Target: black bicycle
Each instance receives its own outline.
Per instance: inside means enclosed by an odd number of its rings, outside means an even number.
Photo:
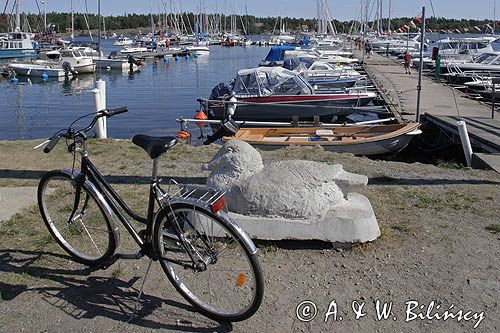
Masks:
[[[184,185],[171,181],[167,189],[163,187],[157,175],[159,157],[178,142],[174,137],[155,137],[139,134],[133,137],[132,142],[145,150],[153,162],[147,217],[143,217],[133,211],[105,179],[89,159],[86,143],[87,134],[101,117],[110,117],[117,114],[127,112],[127,107],[113,110],[105,110],[81,117],[37,147],[45,146],[44,152],[49,153],[61,138],[65,139],[69,152],[74,155],[73,170],[53,170],[43,176],[38,187],[38,205],[45,224],[56,241],[75,261],[91,266],[106,268],[118,259],[138,259],[146,255],[150,259],[134,310],[133,317],[152,261],[158,260],[165,273],[178,292],[204,315],[218,321],[239,321],[247,319],[257,311],[263,298],[263,278],[256,247],[248,235],[230,218],[225,209],[224,193],[210,188]],[[118,219],[139,246],[139,251],[132,254],[116,253],[119,243]],[[84,128],[76,131],[73,127],[79,119],[94,116],[90,124]],[[144,229],[138,230],[131,224],[123,212],[133,219],[145,225]],[[76,154],[80,154],[80,171],[75,170]]]

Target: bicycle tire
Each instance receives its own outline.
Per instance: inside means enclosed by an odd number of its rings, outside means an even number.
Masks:
[[[110,260],[116,248],[116,239],[113,233],[112,225],[106,215],[101,201],[85,182],[81,186],[77,209],[74,208],[76,203],[77,183],[76,178],[60,170],[54,170],[44,175],[40,181],[38,188],[38,204],[43,220],[51,235],[64,250],[77,262],[90,266],[100,265]]]
[[[239,230],[219,216],[194,205],[181,203],[173,203],[165,219],[165,212],[161,211],[155,220],[153,242],[160,259],[161,266],[170,281],[178,292],[201,313],[214,320],[224,322],[233,322],[245,320],[252,316],[258,309],[262,301],[264,291],[263,274],[257,254],[253,253],[243,240],[243,236]],[[200,255],[208,253],[207,246],[203,242],[202,237],[206,236],[205,241],[210,241],[211,247],[229,237],[234,241],[225,245],[235,244],[233,246],[224,248],[224,253],[218,251],[216,261],[207,264],[207,269],[201,272],[167,261],[163,257],[185,261],[187,263],[193,262],[181,244],[170,237],[165,237],[164,232],[171,234],[173,216],[184,221],[180,224],[182,230],[191,245],[198,248]],[[203,224],[208,225],[208,221],[214,221],[220,229],[216,239],[212,228],[211,236],[204,232],[207,228]],[[245,302],[230,309],[226,307],[237,300],[237,296],[242,296]],[[214,291],[221,299],[218,303],[209,296],[215,296]],[[189,226],[187,214],[191,214],[190,220],[197,227]],[[212,285],[218,290],[211,290],[210,279],[215,278]],[[236,254],[230,262],[228,254]],[[203,214],[197,220],[194,214]],[[202,222],[201,217],[207,219]],[[202,289],[206,286],[208,290]]]

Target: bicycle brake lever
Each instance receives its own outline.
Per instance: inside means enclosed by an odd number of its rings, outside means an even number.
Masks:
[[[39,144],[34,147],[33,146],[33,150],[39,149],[40,148],[46,145],[51,141],[49,140],[47,140]]]

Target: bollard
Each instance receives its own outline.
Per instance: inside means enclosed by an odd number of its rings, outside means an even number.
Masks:
[[[107,109],[106,96],[106,82],[100,79],[96,82],[96,86],[99,90],[101,101],[101,110],[103,110]],[[103,137],[101,138],[107,138],[107,117],[103,117],[98,120],[98,122],[101,121],[102,123],[103,133]]]
[[[471,145],[467,130],[466,124],[465,121],[457,121],[457,126],[459,133],[461,141],[466,159],[467,165],[468,167],[472,167],[472,156],[473,154]]]
[[[102,110],[103,110],[102,105],[102,100],[101,98],[99,89],[95,88],[91,91],[94,95],[94,101],[95,109],[96,113]],[[102,121],[99,121],[103,118],[101,118],[97,121],[96,126],[96,137],[99,138],[105,138],[104,133],[103,125]]]
[[[441,69],[441,57],[438,53],[436,56],[435,63],[435,79],[438,80],[440,79]]]

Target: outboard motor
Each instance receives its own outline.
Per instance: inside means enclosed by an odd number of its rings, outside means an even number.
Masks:
[[[231,95],[231,89],[224,83],[220,83],[212,89],[209,99],[212,100],[222,99],[223,97],[227,95]]]
[[[71,75],[76,75],[77,73],[68,61],[62,63],[62,67],[64,71],[66,76],[69,76],[69,73],[73,74]]]
[[[221,122],[221,125],[219,129],[212,135],[208,135],[206,140],[203,143],[203,145],[208,145],[225,136],[233,136],[236,134],[240,127],[231,117],[228,117]]]

